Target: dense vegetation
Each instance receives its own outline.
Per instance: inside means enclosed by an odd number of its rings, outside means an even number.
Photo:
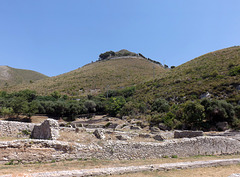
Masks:
[[[146,121],[152,126],[162,124],[168,129],[190,129],[215,130],[217,122],[227,122],[232,128],[240,128],[240,105],[227,103],[225,100],[217,100],[205,99],[190,101],[179,104],[172,103],[160,98],[153,100],[153,102],[139,102],[132,98],[136,91],[136,87],[131,87],[119,90],[112,90],[97,96],[82,97],[81,99],[74,100],[65,95],[62,96],[59,92],[54,92],[47,96],[38,96],[35,91],[27,90],[11,93],[3,92],[5,91],[0,92],[0,112],[3,117],[8,118],[22,116],[26,116],[30,119],[33,114],[45,114],[51,117],[60,118],[60,117],[68,121],[73,121],[78,116],[82,114],[91,117],[92,114],[107,114],[111,116],[115,116],[121,118],[125,116],[129,119],[136,118],[141,122]]]
[[[117,52],[112,51],[108,51],[104,53],[101,53],[99,56],[99,60],[97,61],[100,61],[108,59],[112,57],[116,57],[129,56],[138,56],[138,54],[131,52],[127,50],[123,49],[124,50],[121,50]]]

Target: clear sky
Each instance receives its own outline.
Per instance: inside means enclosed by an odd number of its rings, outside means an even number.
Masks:
[[[206,53],[216,50],[237,45],[240,45],[240,0],[0,0],[0,65],[7,65],[15,68],[35,70],[49,76],[53,76],[68,72],[98,59],[99,54],[110,50],[117,51],[123,49],[142,54],[147,57],[171,66],[177,66]]]

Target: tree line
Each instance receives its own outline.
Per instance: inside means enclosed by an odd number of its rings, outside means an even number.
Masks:
[[[56,91],[49,95],[45,96],[38,95],[35,91],[30,90],[26,90],[10,93],[3,91],[0,92],[0,115],[7,118],[12,117],[26,116],[29,120],[34,114],[44,114],[54,118],[62,118],[67,121],[72,121],[81,114],[85,114],[90,116],[93,114],[107,114],[111,116],[115,116],[121,118],[124,116],[130,119],[139,119],[139,121],[148,121],[152,126],[160,124],[164,124],[169,129],[187,129],[210,130],[215,127],[218,122],[227,122],[232,128],[240,128],[240,105],[236,104],[231,104],[224,100],[202,99],[189,100],[183,103],[178,103],[170,102],[162,98],[155,97],[150,101],[146,101],[140,100],[134,97],[134,93],[136,92],[136,88],[134,86],[118,90],[110,90],[106,93],[101,94],[94,96],[90,95],[76,99],[63,95]]]

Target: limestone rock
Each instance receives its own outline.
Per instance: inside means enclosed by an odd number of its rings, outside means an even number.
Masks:
[[[146,133],[142,133],[138,135],[140,136],[138,137],[143,138],[151,138],[151,135]]]
[[[227,177],[240,177],[240,174],[233,174],[229,176]]]
[[[96,137],[96,138],[101,139],[105,139],[105,134],[103,133],[105,133],[104,129],[101,129],[100,128],[96,129],[93,133]]]
[[[153,133],[159,133],[160,131],[161,130],[157,127],[152,127],[150,129],[152,134]]]
[[[200,99],[209,98],[211,97],[211,94],[209,92],[205,92],[207,93],[204,93],[200,95]]]
[[[59,136],[59,125],[57,121],[53,119],[49,119],[45,120],[41,125],[35,125],[31,134],[31,138],[37,139],[41,139],[56,140]]]
[[[165,132],[161,132],[160,134],[163,138],[163,139],[167,140],[165,139],[173,139],[174,137],[174,132],[172,131],[163,131]]]
[[[139,126],[133,125],[129,128],[132,130],[141,130],[141,128]]]
[[[170,128],[163,123],[159,123],[158,128],[161,130],[165,130],[163,131],[170,130]]]
[[[154,138],[154,139],[159,141],[163,141],[165,139],[160,135],[156,135],[152,137]]]
[[[126,135],[119,135],[115,137],[120,140],[130,140],[132,138]]]

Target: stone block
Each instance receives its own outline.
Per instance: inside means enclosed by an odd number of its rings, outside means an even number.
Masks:
[[[53,119],[49,119],[45,120],[41,125],[35,125],[31,134],[31,138],[35,139],[39,139],[56,140],[59,136],[59,125],[57,121]]]
[[[190,138],[194,137],[203,136],[203,131],[193,131],[185,130],[181,131],[178,130],[174,131],[174,138]]]

